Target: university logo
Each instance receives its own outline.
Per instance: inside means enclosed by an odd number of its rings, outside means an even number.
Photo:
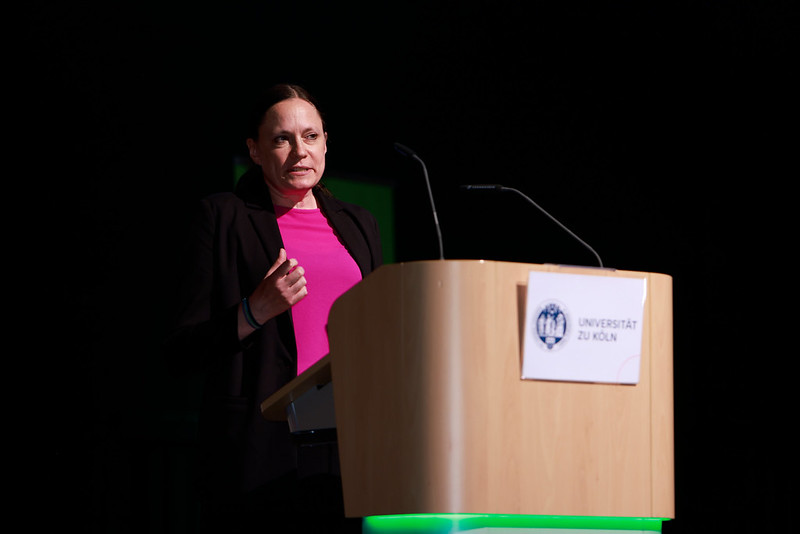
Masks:
[[[568,331],[568,318],[563,306],[554,302],[549,302],[540,307],[538,315],[535,322],[536,335],[548,350],[559,347],[559,343],[565,343]]]

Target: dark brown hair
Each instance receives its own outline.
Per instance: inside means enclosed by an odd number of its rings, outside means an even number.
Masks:
[[[318,111],[323,123],[323,129],[326,130],[325,120],[315,100],[305,88],[295,84],[282,83],[270,87],[256,98],[248,115],[245,127],[245,132],[246,138],[258,139],[259,129],[264,119],[266,112],[274,105],[282,101],[293,98],[299,98],[308,102]]]

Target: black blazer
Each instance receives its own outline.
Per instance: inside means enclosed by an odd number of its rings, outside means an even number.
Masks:
[[[238,340],[238,306],[242,298],[251,294],[276,259],[283,244],[271,199],[259,166],[255,167],[241,178],[235,193],[221,193],[202,199],[186,257],[189,265],[181,272],[180,308],[175,326],[165,344],[169,363],[175,372],[206,371],[199,430],[201,486],[211,491],[242,492],[256,488],[296,467],[295,451],[285,422],[267,422],[260,413],[260,403],[297,375],[297,356],[290,310],[271,320],[245,340]],[[340,201],[315,188],[315,196],[321,210],[365,276],[381,265],[382,260],[377,221],[365,208]]]

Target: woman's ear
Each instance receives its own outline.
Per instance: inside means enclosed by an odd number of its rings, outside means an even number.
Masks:
[[[250,157],[254,163],[258,165],[262,165],[261,159],[259,154],[257,142],[251,138],[249,138],[245,141],[248,147]]]

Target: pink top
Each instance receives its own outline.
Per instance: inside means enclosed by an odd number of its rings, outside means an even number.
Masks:
[[[275,206],[277,220],[288,258],[295,258],[305,271],[308,294],[292,308],[292,312],[298,355],[298,375],[328,353],[329,349],[326,329],[329,312],[334,301],[362,279],[359,267],[339,240],[333,229],[319,209],[292,209]]]

